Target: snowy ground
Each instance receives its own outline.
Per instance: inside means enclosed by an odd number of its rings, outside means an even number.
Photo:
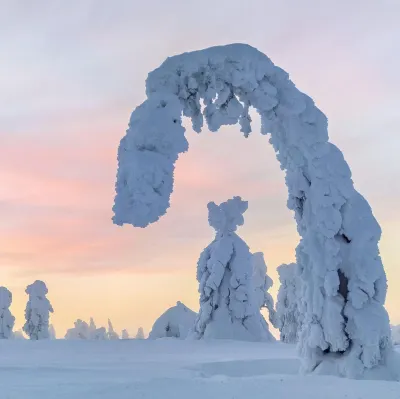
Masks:
[[[4,340],[0,342],[1,365],[0,376],[0,399],[56,399],[60,398],[77,399],[138,399],[142,398],[157,399],[196,399],[203,398],[255,399],[259,398],[336,399],[400,399],[400,384],[395,382],[346,380],[330,377],[298,375],[298,363],[293,346],[278,343],[272,344],[235,342],[231,341],[194,342],[163,339],[158,341],[135,340],[107,341],[16,341]]]

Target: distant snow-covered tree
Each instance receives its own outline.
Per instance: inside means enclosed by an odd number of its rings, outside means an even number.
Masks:
[[[96,340],[107,340],[108,338],[108,336],[107,331],[105,327],[99,327],[101,328],[96,328],[96,329],[93,334],[92,336],[91,334],[91,339]]]
[[[88,323],[80,319],[79,319],[74,322],[74,327],[70,329],[67,330],[65,337],[65,339],[72,340],[82,339],[83,340],[91,339],[90,334],[89,326]]]
[[[96,325],[93,318],[91,316],[89,326],[89,334],[91,338],[92,339],[97,330]]]
[[[267,274],[267,266],[264,259],[264,254],[261,252],[257,252],[252,254],[253,277],[253,281],[256,299],[259,308],[266,308],[269,313],[269,320],[274,327],[277,327],[276,312],[274,308],[274,301],[271,295],[268,291],[273,285],[273,281]]]
[[[44,282],[37,279],[35,282],[27,287],[25,292],[30,296],[26,307],[25,314],[26,322],[23,328],[24,332],[28,335],[31,340],[49,339],[49,313],[54,311],[49,301],[46,297],[48,290]]]
[[[135,339],[142,339],[146,338],[144,336],[144,332],[142,327],[139,327],[139,328],[136,335]]]
[[[301,280],[296,272],[297,265],[294,263],[289,264],[283,264],[277,268],[281,285],[278,292],[277,309],[277,327],[280,331],[280,340],[287,343],[296,343],[298,340],[303,318],[300,305],[301,297]]]
[[[123,329],[121,333],[121,339],[129,339],[130,337],[128,331],[125,329]]]
[[[274,340],[260,311],[260,304],[257,300],[254,288],[252,257],[248,246],[235,232],[238,226],[244,223],[243,213],[247,210],[248,204],[239,197],[235,197],[218,205],[213,202],[208,203],[209,223],[216,231],[215,239],[201,254],[198,262],[197,273],[197,278],[199,282],[200,302],[200,310],[194,326],[193,335],[196,339],[204,338],[212,338],[263,341],[270,341]]]
[[[155,322],[149,334],[149,339],[155,339],[167,337],[172,337],[182,339],[187,338],[189,331],[193,328],[196,317],[196,313],[187,307],[182,303],[178,301],[176,306],[170,308],[161,315]]]
[[[400,325],[395,325],[397,326],[391,326],[392,336],[392,341],[394,345],[400,345]]]
[[[115,332],[112,324],[109,318],[108,320],[108,327],[107,336],[109,340],[115,340],[119,339],[119,337],[117,333]]]
[[[52,340],[58,339],[56,337],[56,332],[54,327],[53,324],[50,324],[49,329],[49,338]]]
[[[15,321],[15,317],[10,312],[9,308],[12,302],[12,294],[8,289],[4,287],[0,287],[0,339],[8,339],[12,338],[13,334],[13,329]]]

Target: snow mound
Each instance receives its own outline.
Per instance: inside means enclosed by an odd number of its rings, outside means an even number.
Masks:
[[[168,337],[172,337],[182,339],[186,339],[191,329],[193,328],[196,317],[196,313],[187,307],[182,303],[178,301],[176,306],[170,308],[161,315],[154,323],[149,335],[149,339],[155,339]]]

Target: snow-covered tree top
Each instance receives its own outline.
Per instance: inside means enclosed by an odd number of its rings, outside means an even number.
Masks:
[[[12,293],[5,287],[0,287],[0,309],[8,309],[10,306],[12,302]]]
[[[46,285],[43,281],[37,280],[35,282],[30,285],[28,285],[26,289],[26,293],[31,296],[42,297],[44,297],[48,292],[47,286]]]
[[[218,205],[214,202],[208,203],[208,219],[209,223],[216,231],[218,233],[222,234],[236,231],[237,227],[243,225],[244,221],[243,213],[247,210],[248,206],[248,202],[243,200],[238,196],[233,197],[233,198],[221,203],[222,204]]]

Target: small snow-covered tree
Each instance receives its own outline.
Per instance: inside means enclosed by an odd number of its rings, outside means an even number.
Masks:
[[[274,327],[278,326],[277,325],[276,314],[274,307],[274,301],[271,295],[268,291],[273,285],[273,281],[267,274],[267,266],[264,259],[264,254],[261,252],[257,252],[252,254],[253,277],[253,281],[256,299],[259,308],[266,308],[269,313],[269,320]]]
[[[12,302],[12,294],[8,289],[4,287],[0,287],[0,339],[8,339],[12,338],[13,334],[13,330],[15,318],[10,312],[9,308]]]
[[[49,313],[54,311],[49,301],[46,297],[48,290],[44,282],[39,280],[37,280],[26,288],[26,293],[30,296],[26,307],[25,314],[26,322],[23,328],[24,332],[28,335],[31,340],[49,339]]]
[[[136,335],[135,339],[142,339],[146,338],[144,336],[144,332],[142,327],[139,327],[139,328]]]
[[[196,319],[196,313],[183,304],[182,302],[178,301],[176,306],[172,307],[167,310],[155,321],[149,334],[149,339],[154,339],[170,337],[173,338],[186,339],[190,331],[193,327]]]
[[[121,339],[125,340],[130,338],[128,331],[125,329],[123,329],[121,333]]]
[[[49,329],[49,338],[52,340],[58,339],[56,337],[56,332],[54,327],[53,324],[50,324]]]
[[[84,340],[91,339],[90,333],[89,326],[86,322],[80,319],[79,319],[74,322],[74,327],[70,329],[68,329],[66,335],[65,334],[65,339],[72,340],[82,339]]]
[[[391,327],[392,335],[392,341],[394,345],[400,345],[400,325],[396,325]]]
[[[209,223],[216,231],[215,239],[201,254],[198,263],[197,278],[199,282],[200,302],[200,310],[194,326],[193,335],[196,339],[205,338],[212,338],[263,341],[274,340],[260,311],[260,307],[256,297],[254,287],[252,257],[248,246],[235,232],[238,226],[244,223],[243,213],[247,210],[248,204],[239,197],[235,197],[218,205],[213,202],[208,203]]]
[[[280,331],[280,340],[287,343],[296,343],[298,340],[303,318],[301,311],[300,300],[301,302],[301,281],[296,272],[297,265],[294,263],[289,264],[283,264],[277,268],[281,285],[278,292],[277,309],[277,317],[278,327]]]
[[[109,318],[108,321],[108,327],[107,336],[109,340],[118,340],[119,338],[118,334],[114,331],[113,326]]]
[[[108,338],[108,336],[107,331],[105,327],[99,327],[101,328],[97,328],[94,333],[91,337],[91,339],[96,340],[107,340]]]

